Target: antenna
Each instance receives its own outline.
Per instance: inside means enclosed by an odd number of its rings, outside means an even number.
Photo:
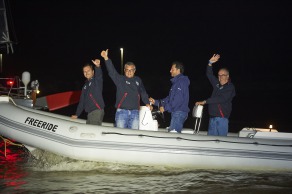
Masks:
[[[8,54],[10,53],[10,49],[12,54],[14,52],[13,45],[14,42],[11,40],[10,35],[9,28],[12,27],[8,25],[13,25],[12,20],[12,16],[11,18],[9,7],[9,3],[4,0],[0,0],[0,48],[1,52]],[[5,50],[6,48],[6,52]]]

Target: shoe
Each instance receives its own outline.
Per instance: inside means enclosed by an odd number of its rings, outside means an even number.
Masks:
[[[172,133],[176,133],[178,132],[174,129],[168,132]]]

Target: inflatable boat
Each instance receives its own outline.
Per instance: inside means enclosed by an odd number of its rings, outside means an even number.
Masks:
[[[237,134],[230,134],[226,137],[212,136],[208,136],[203,132],[199,132],[195,133],[192,129],[183,129],[182,133],[170,133],[163,129],[159,129],[154,119],[151,123],[142,119],[140,124],[144,126],[149,124],[149,128],[142,127],[138,130],[116,128],[111,124],[103,124],[103,126],[87,125],[84,120],[79,119],[73,120],[69,117],[31,108],[26,107],[15,104],[13,99],[7,96],[0,96],[0,135],[18,142],[24,145],[30,150],[36,148],[44,150],[67,157],[79,160],[118,163],[140,165],[159,165],[171,167],[187,168],[222,169],[275,170],[292,170],[292,137],[290,133],[281,133],[274,130],[245,128]],[[140,115],[140,118],[146,118],[146,111],[144,115]]]

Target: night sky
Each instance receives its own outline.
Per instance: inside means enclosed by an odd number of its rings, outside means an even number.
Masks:
[[[178,60],[184,62],[186,69],[185,74],[191,79],[190,92],[190,110],[196,101],[204,100],[210,96],[212,89],[205,75],[205,69],[209,59],[215,52],[221,55],[220,61],[214,65],[215,74],[220,66],[229,68],[232,81],[235,85],[237,94],[233,102],[233,110],[230,120],[230,128],[237,131],[244,127],[267,128],[270,123],[281,131],[290,131],[290,115],[292,91],[292,78],[290,68],[292,49],[292,33],[291,28],[292,20],[291,1],[268,0],[262,1],[250,0],[230,1],[225,0],[180,1],[129,1],[49,0],[10,0],[9,5],[13,21],[14,45],[14,54],[3,54],[3,75],[20,75],[24,71],[31,72],[32,79],[38,79],[41,85],[42,95],[71,90],[80,90],[84,80],[82,72],[82,65],[94,58],[100,58],[100,52],[104,49],[109,49],[109,55],[119,72],[121,63],[120,54],[120,47],[124,48],[124,62],[133,61],[137,67],[136,75],[141,77],[150,96],[157,98],[165,97],[168,93],[171,78],[169,73],[171,62]],[[104,94],[109,112],[114,103],[115,86],[108,76],[104,66]],[[207,111],[205,109],[202,127],[206,127],[208,118]],[[192,123],[192,119],[188,118],[188,123]]]

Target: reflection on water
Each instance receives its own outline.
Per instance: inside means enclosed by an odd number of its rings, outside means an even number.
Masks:
[[[142,166],[102,163],[74,160],[39,150],[34,151],[35,158],[29,155],[25,149],[13,146],[8,146],[6,159],[4,156],[4,150],[3,142],[1,142],[0,165],[1,166],[0,173],[1,178],[0,193],[266,193],[292,193],[292,172],[264,172],[216,170],[199,169],[195,170],[169,168],[158,166]]]
[[[14,146],[10,146],[7,143],[7,147],[5,151],[5,143],[1,138],[0,145],[0,172],[1,184],[0,189],[2,185],[6,187],[14,187],[16,188],[24,184],[26,184],[26,181],[21,179],[27,176],[27,172],[20,167],[25,163],[27,157],[27,153],[24,147],[18,148]],[[6,156],[5,158],[5,153],[6,151]]]

